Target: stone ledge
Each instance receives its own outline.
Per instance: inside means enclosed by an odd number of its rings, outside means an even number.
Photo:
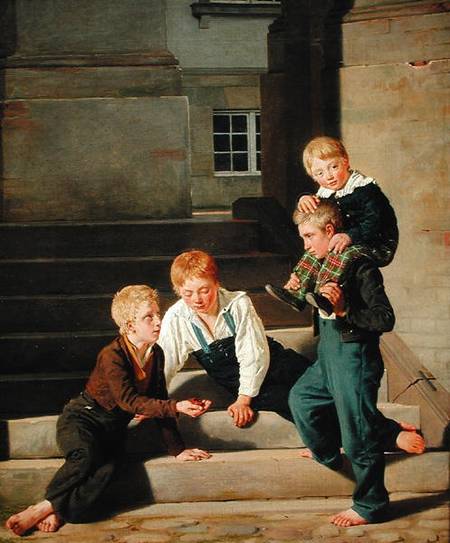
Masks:
[[[244,429],[236,428],[226,411],[211,411],[196,420],[184,416],[179,419],[179,427],[187,446],[204,448],[211,450],[294,449],[304,446],[293,423],[289,422],[273,412],[261,411],[253,425]],[[3,437],[0,446],[3,458],[18,459],[50,458],[61,456],[56,441],[56,425],[57,415],[40,417],[4,420],[0,422]],[[127,451],[132,454],[153,454],[162,452],[160,436],[154,421],[150,421],[129,428]],[[380,409],[386,416],[420,426],[419,409],[415,406],[405,406],[397,404],[379,404]]]
[[[283,499],[318,496],[348,496],[353,492],[354,483],[348,467],[341,473],[334,472],[308,459],[300,458],[297,450],[271,450],[264,451],[217,452],[208,460],[200,462],[180,462],[170,457],[155,458],[142,463],[134,463],[123,466],[117,480],[110,486],[110,495],[131,506],[137,503],[153,503],[240,500],[259,499]],[[417,457],[395,454],[387,456],[386,484],[389,492],[444,492],[448,488],[449,452],[432,452]],[[31,503],[42,499],[45,487],[63,460],[13,460],[0,463],[0,499],[4,504]]]

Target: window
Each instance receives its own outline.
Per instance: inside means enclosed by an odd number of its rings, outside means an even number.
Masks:
[[[261,169],[260,112],[256,111],[215,111],[213,115],[214,150],[214,167],[216,174],[259,174]]]

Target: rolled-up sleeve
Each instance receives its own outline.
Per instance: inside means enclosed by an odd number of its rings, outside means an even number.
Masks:
[[[262,322],[257,314],[249,297],[245,295],[240,298],[233,305],[230,311],[233,317],[236,328],[235,346],[236,350],[236,356],[239,364],[240,378],[239,394],[242,394],[254,397],[258,395],[262,383],[265,377],[269,367],[270,358],[269,349],[265,332]]]

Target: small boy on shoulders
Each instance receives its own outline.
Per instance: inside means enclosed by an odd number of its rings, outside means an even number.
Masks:
[[[337,233],[330,239],[328,256],[321,262],[306,251],[294,268],[290,281],[282,288],[266,284],[266,290],[273,296],[299,310],[304,309],[306,301],[328,313],[332,313],[332,307],[327,299],[320,294],[320,287],[331,281],[344,284],[347,267],[353,260],[365,255],[371,258],[378,267],[387,266],[393,259],[398,243],[398,229],[394,210],[374,179],[367,177],[355,170],[351,170],[347,151],[341,141],[334,138],[322,136],[313,139],[307,144],[303,152],[303,164],[307,172],[320,187],[315,195],[309,194],[300,196],[297,209],[303,213],[314,213],[321,200],[331,200],[339,206],[344,224],[342,232]]]

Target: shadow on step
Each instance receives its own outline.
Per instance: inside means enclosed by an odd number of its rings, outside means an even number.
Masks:
[[[419,496],[393,501],[390,506],[389,513],[389,520],[401,518],[413,514],[417,514],[434,508],[440,505],[448,504],[449,492],[447,491],[431,495]]]

